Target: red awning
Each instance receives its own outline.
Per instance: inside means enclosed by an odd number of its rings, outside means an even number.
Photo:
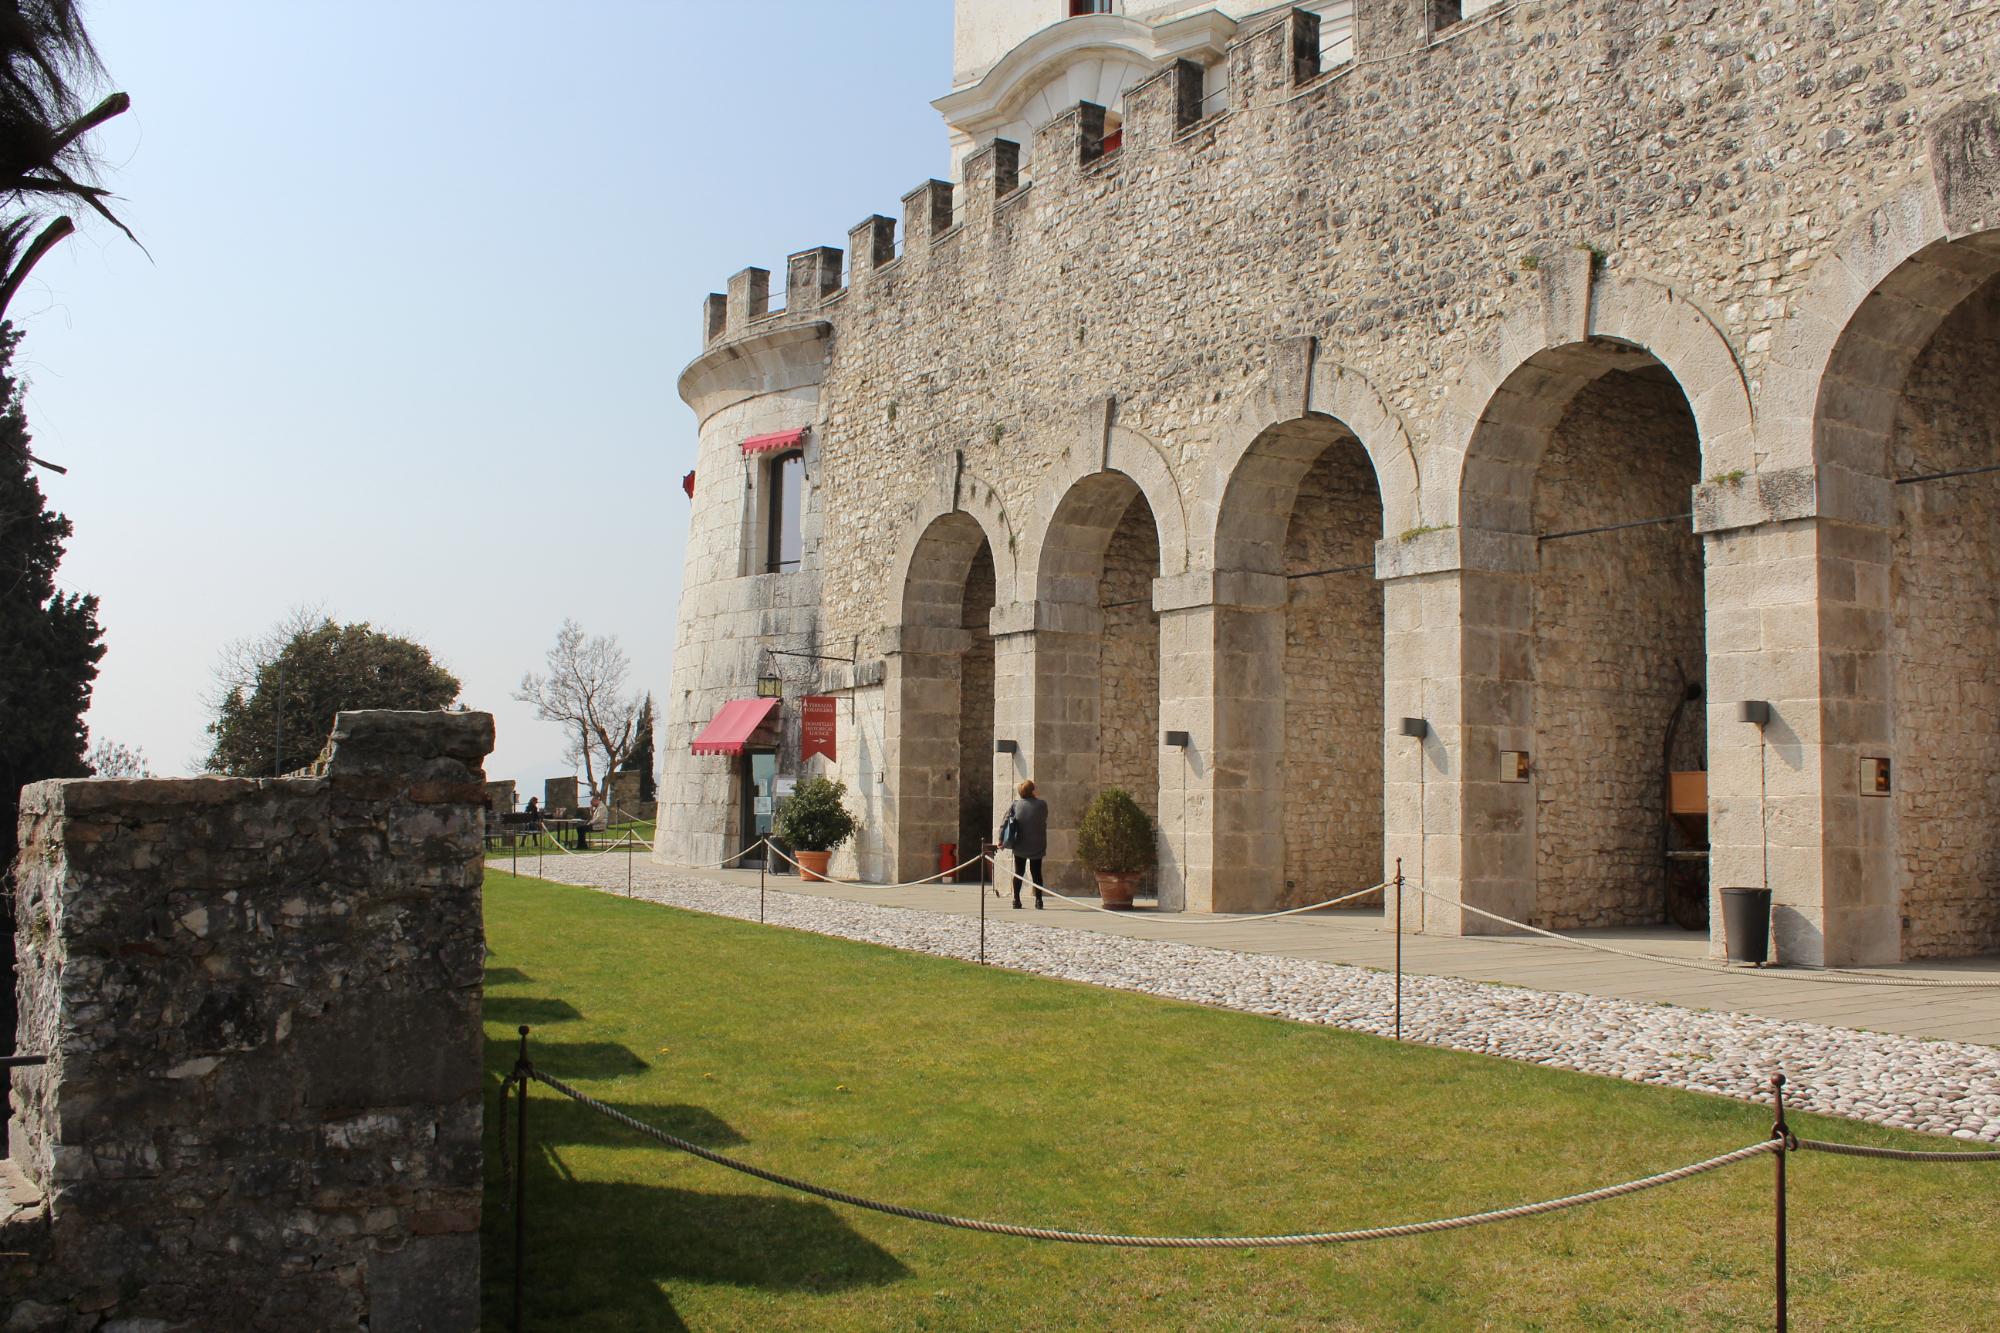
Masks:
[[[795,430],[758,435],[746,439],[742,445],[742,453],[749,455],[795,447],[801,443],[807,432],[804,428]]]
[[[692,744],[692,752],[697,755],[716,754],[736,755],[742,753],[746,744],[780,702],[776,698],[753,698],[727,702]]]

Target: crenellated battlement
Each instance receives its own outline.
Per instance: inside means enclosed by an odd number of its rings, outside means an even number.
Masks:
[[[709,294],[702,309],[705,347],[766,332],[790,320],[819,319],[823,307],[873,287],[878,273],[922,268],[939,242],[979,245],[989,239],[1005,203],[1035,186],[1044,198],[1141,156],[1166,151],[1204,129],[1222,132],[1230,118],[1288,101],[1315,83],[1356,67],[1365,52],[1406,53],[1432,39],[1434,15],[1453,10],[1435,0],[1356,0],[1357,59],[1321,69],[1321,17],[1307,10],[1292,9],[1230,42],[1226,51],[1227,97],[1207,98],[1208,71],[1197,61],[1176,58],[1124,92],[1124,122],[1109,133],[1106,107],[1082,100],[1040,128],[1028,155],[1018,143],[997,137],[964,158],[962,184],[930,178],[903,196],[899,246],[897,219],[876,213],[849,230],[847,253],[854,260],[843,281],[843,250],[821,246],[789,256],[784,306],[771,309],[769,270],[751,267],[731,277],[726,293]],[[1024,155],[1033,175],[1023,172]]]

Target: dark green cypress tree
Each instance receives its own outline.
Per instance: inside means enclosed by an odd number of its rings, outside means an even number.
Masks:
[[[621,771],[638,771],[642,776],[640,800],[647,803],[656,799],[654,735],[654,706],[650,691],[644,699],[631,750],[621,766]]]
[[[59,592],[54,577],[73,526],[63,515],[51,512],[30,466],[30,436],[22,404],[23,388],[12,372],[12,357],[22,335],[9,324],[0,323],[0,887],[5,890],[7,944],[0,948],[6,975],[0,979],[0,1044],[13,1051],[15,1002],[12,904],[20,789],[42,779],[88,776],[84,719],[103,652],[96,596]]]

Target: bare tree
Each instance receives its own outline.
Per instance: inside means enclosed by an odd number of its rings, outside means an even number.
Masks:
[[[103,778],[150,778],[154,776],[142,747],[131,747],[107,738],[99,738],[86,756],[85,764],[90,768],[92,776]]]
[[[623,690],[630,663],[614,636],[587,637],[579,623],[565,619],[546,658],[547,674],[526,673],[513,698],[535,706],[540,719],[564,726],[568,739],[564,758],[583,767],[585,779],[593,797],[608,797],[609,776],[626,761],[639,737],[640,698]]]

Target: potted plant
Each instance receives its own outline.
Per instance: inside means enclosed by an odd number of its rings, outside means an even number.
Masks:
[[[1078,842],[1078,858],[1096,875],[1102,907],[1117,910],[1129,910],[1142,875],[1156,864],[1156,845],[1151,821],[1129,793],[1116,787],[1103,791],[1092,803],[1082,819]]]
[[[844,806],[845,784],[823,777],[813,777],[800,782],[792,796],[779,804],[775,812],[773,832],[779,840],[793,849],[801,868],[801,881],[816,882],[824,880],[831,852],[850,838],[857,828],[856,821]]]

